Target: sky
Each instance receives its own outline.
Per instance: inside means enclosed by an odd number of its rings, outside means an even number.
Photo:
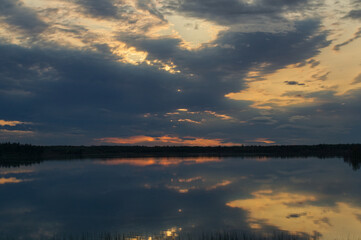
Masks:
[[[47,145],[183,145],[194,146],[353,143],[361,142],[361,106],[361,0],[133,0],[0,0],[0,142],[16,142]]]

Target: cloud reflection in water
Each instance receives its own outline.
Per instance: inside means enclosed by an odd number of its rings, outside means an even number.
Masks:
[[[252,229],[262,229],[264,224],[278,227],[276,228],[294,233],[310,233],[308,234],[320,233],[324,239],[333,239],[337,236],[343,237],[352,236],[361,236],[361,221],[357,218],[361,213],[361,208],[349,204],[344,202],[337,202],[331,206],[324,206],[320,204],[318,197],[312,194],[302,193],[280,192],[278,193],[271,190],[263,190],[252,192],[253,198],[242,199],[229,202],[225,205],[235,208],[240,208],[248,212],[247,222]]]
[[[98,161],[94,162],[97,164],[110,165],[127,165],[143,167],[155,165],[166,166],[172,166],[182,164],[198,164],[214,162],[220,162],[222,158],[218,157],[200,157],[188,158],[170,157],[154,158],[150,157],[152,158],[122,158],[108,159],[104,161]]]

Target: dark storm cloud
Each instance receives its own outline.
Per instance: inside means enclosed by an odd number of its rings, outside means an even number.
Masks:
[[[306,21],[295,23],[296,30],[285,33],[264,33],[260,32],[252,33],[222,32],[214,43],[216,47],[205,47],[195,51],[185,50],[179,47],[180,40],[167,38],[159,39],[150,39],[140,36],[121,36],[121,40],[127,42],[140,50],[147,51],[149,59],[160,59],[166,62],[171,60],[183,73],[192,73],[198,76],[196,80],[191,81],[191,85],[183,85],[185,94],[191,92],[200,97],[197,101],[193,101],[193,103],[202,104],[202,102],[208,102],[210,106],[215,106],[217,107],[227,93],[240,91],[244,86],[242,79],[250,68],[264,64],[263,73],[271,73],[285,66],[303,61],[318,54],[320,49],[331,43],[326,40],[327,32],[319,32],[319,23],[314,21]]]
[[[119,62],[105,50],[98,53],[58,48],[24,48],[13,45],[1,45],[0,86],[0,107],[8,119],[34,122],[33,129],[42,132],[47,132],[52,143],[64,143],[65,139],[72,139],[68,144],[89,143],[89,139],[104,137],[116,137],[148,134],[156,136],[172,133],[182,135],[219,138],[219,136],[240,141],[234,134],[240,127],[236,121],[227,124],[207,125],[195,129],[189,124],[174,124],[162,115],[180,108],[188,108],[193,111],[211,110],[218,112],[239,114],[241,110],[249,109],[248,119],[243,119],[247,115],[237,116],[241,120],[251,120],[257,118],[257,111],[246,107],[251,103],[227,99],[223,95],[244,89],[245,85],[242,79],[251,68],[262,64],[266,64],[262,71],[267,74],[288,65],[304,61],[318,54],[319,49],[328,45],[327,32],[319,32],[320,23],[313,21],[297,22],[295,31],[284,33],[245,33],[223,32],[213,44],[194,51],[186,50],[180,47],[180,40],[171,38],[151,39],[139,36],[129,36],[123,35],[122,39],[138,49],[147,51],[149,60],[158,59],[166,63],[173,62],[182,73],[173,74],[160,70],[155,66],[140,65],[136,66]],[[267,128],[257,124],[257,128],[244,129],[243,135],[263,137]],[[142,116],[148,113],[152,114],[149,119]],[[44,136],[38,142],[48,142]],[[272,120],[275,124],[279,120]]]
[[[16,29],[19,29],[26,32],[30,35],[34,35],[43,31],[47,28],[47,24],[42,21],[37,15],[35,11],[31,9],[26,7],[18,0],[0,0],[0,15],[4,16],[4,21]]]
[[[2,90],[0,107],[9,119],[30,119],[39,124],[38,127],[53,132],[60,132],[66,129],[74,129],[70,132],[84,134],[84,130],[93,129],[94,132],[103,131],[114,131],[114,127],[124,134],[130,134],[129,125],[136,124],[139,115],[148,112],[160,112],[181,107],[179,96],[175,94],[180,78],[164,72],[145,66],[133,66],[125,64],[121,64],[111,60],[105,60],[105,56],[84,52],[61,49],[57,50],[27,49],[16,46],[2,45],[1,49],[2,55],[1,76],[2,80],[0,84]],[[16,94],[24,92],[28,94]]]
[[[102,1],[96,0],[76,0],[75,2],[79,4],[84,7],[87,11],[87,12],[96,17],[116,17],[118,12],[117,13],[117,8],[114,4],[114,0],[100,0]]]
[[[167,8],[175,11],[180,12],[192,17],[203,18],[223,24],[225,25],[237,23],[237,21],[243,18],[246,19],[251,17],[253,18],[260,17],[258,18],[271,17],[280,17],[280,14],[286,12],[290,11],[305,10],[313,2],[309,0],[294,0],[290,1],[284,0],[260,0],[250,1],[228,0],[223,1],[213,0],[175,0],[168,2]]]

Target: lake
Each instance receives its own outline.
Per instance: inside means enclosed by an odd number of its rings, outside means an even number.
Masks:
[[[50,161],[28,166],[0,168],[0,239],[11,236],[15,239],[35,239],[50,237],[56,234],[73,234],[105,232],[124,233],[163,233],[169,236],[174,236],[183,232],[232,231],[272,232],[280,230],[313,236],[321,236],[321,239],[359,239],[361,235],[361,172],[355,170],[340,158],[319,159],[315,158],[283,158],[198,157],[196,158],[132,158]]]

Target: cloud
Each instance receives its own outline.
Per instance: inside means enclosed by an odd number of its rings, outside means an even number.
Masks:
[[[341,47],[345,46],[360,38],[361,38],[361,28],[359,28],[357,32],[355,32],[354,36],[351,38],[339,44],[335,45],[333,49],[336,51],[339,51]]]
[[[323,72],[312,75],[312,79],[313,78],[317,80],[325,81],[327,80],[329,75],[331,72],[329,71],[330,72],[322,73]]]
[[[9,129],[0,129],[0,142],[28,142],[33,141],[35,140],[37,136],[37,132],[29,128],[22,125],[12,126],[7,125],[6,127]]]
[[[12,126],[12,127],[17,125],[24,124],[30,124],[28,123],[27,123],[19,121],[11,121],[1,120],[0,118],[0,126]]]
[[[286,81],[283,83],[286,83],[288,85],[296,85],[301,86],[306,85],[304,83],[300,83],[296,81]]]
[[[104,0],[100,1],[96,0],[75,0],[75,3],[79,4],[86,9],[87,12],[95,17],[111,17],[115,18],[118,14],[118,9],[116,5],[115,6],[115,1],[111,0]]]
[[[277,142],[271,140],[267,138],[256,138],[258,139],[251,140],[247,140],[247,142],[254,143],[258,143],[273,144]]]
[[[274,119],[270,116],[260,116],[252,118],[249,122],[251,122],[253,124],[261,124],[272,125],[277,123],[277,120]]]
[[[207,192],[208,191],[214,190],[218,188],[227,186],[233,183],[231,182],[233,181],[228,180],[224,180],[211,186],[206,188]]]
[[[296,122],[302,120],[308,120],[311,118],[308,116],[295,115],[297,116],[293,116],[289,118],[289,121],[292,122]]]
[[[307,63],[311,65],[311,68],[313,68],[319,65],[320,65],[320,61],[317,61],[313,59],[312,59],[307,62]]]
[[[200,124],[203,122],[201,121],[196,121],[189,119],[178,119],[178,122],[186,122],[196,124]]]
[[[170,1],[165,7],[166,9],[184,14],[191,17],[204,18],[222,25],[230,25],[241,22],[245,23],[255,22],[267,19],[279,20],[282,19],[282,14],[289,12],[295,12],[305,10],[311,7],[314,3],[313,1],[303,0],[288,1],[280,0],[270,0],[249,1],[227,0],[222,2],[215,0],[199,0],[195,1],[189,0],[182,0],[180,1]]]
[[[163,21],[166,21],[163,15],[157,8],[154,2],[153,1],[145,0],[136,0],[136,3],[138,8],[146,11],[155,16]]]
[[[361,83],[361,73],[356,77],[355,77],[352,83],[352,84],[356,84]]]
[[[20,183],[24,181],[25,180],[18,179],[14,177],[10,177],[12,178],[0,178],[0,185],[11,183]]]
[[[240,101],[224,97],[231,92],[238,92],[249,88],[247,76],[252,69],[257,69],[260,79],[267,74],[273,73],[290,65],[305,62],[310,66],[319,67],[319,62],[315,57],[329,44],[328,35],[318,20],[292,21],[293,29],[281,32],[240,32],[233,28],[221,31],[212,41],[192,50],[184,48],[182,38],[175,35],[145,33],[140,31],[146,19],[152,19],[151,25],[155,26],[164,12],[155,5],[140,0],[133,7],[114,1],[107,1],[100,3],[93,1],[79,1],[75,7],[78,15],[71,12],[69,19],[78,18],[80,22],[84,21],[87,25],[69,23],[66,29],[72,32],[72,36],[85,44],[81,47],[43,42],[33,43],[25,47],[1,43],[0,88],[0,106],[7,120],[18,120],[38,123],[29,127],[17,125],[17,131],[33,131],[33,142],[40,143],[60,144],[65,142],[71,144],[94,144],[93,139],[107,138],[114,136],[176,136],[181,139],[191,135],[194,139],[221,139],[220,143],[241,143],[258,137],[271,139],[278,143],[284,141],[283,136],[277,136],[272,129],[287,124],[290,115],[309,115],[303,112],[280,116],[276,104],[269,118],[264,118],[263,110],[251,108],[252,101]],[[276,1],[275,5],[282,6],[279,12],[297,11],[305,1],[296,3]],[[128,64],[123,59],[126,54],[132,55],[135,51],[144,53],[144,61],[139,61],[135,64]],[[99,25],[91,25],[98,20],[113,29],[105,35],[96,35]],[[170,116],[166,113],[173,113],[178,109],[188,109],[187,113]],[[217,2],[194,2],[195,5],[209,7]],[[115,6],[117,14],[108,9],[111,5]],[[304,83],[296,79],[286,84]],[[135,22],[131,21],[138,13],[141,17]],[[124,50],[133,49],[127,53],[120,53]],[[171,67],[174,71],[170,72],[165,66]],[[276,12],[268,16],[277,16]],[[333,95],[326,98],[331,101]],[[119,28],[115,26],[119,20]]]
[[[205,111],[205,113],[207,113],[216,117],[220,118],[224,120],[230,120],[234,119],[232,117],[225,114],[219,114],[215,112],[211,111]]]
[[[21,46],[0,44],[1,56],[0,76],[3,80],[0,84],[2,91],[8,93],[0,95],[0,108],[6,113],[7,119],[21,119],[25,122],[33,122],[40,123],[35,126],[39,143],[51,141],[59,144],[64,142],[76,144],[93,144],[92,140],[116,135],[121,136],[162,136],[173,134],[180,137],[191,136],[197,139],[228,139],[224,143],[233,142],[238,143],[248,138],[248,129],[242,138],[233,135],[235,131],[245,119],[251,119],[258,115],[247,107],[249,103],[229,99],[224,96],[232,91],[237,91],[246,87],[244,80],[248,69],[262,65],[261,73],[273,72],[290,64],[306,60],[318,54],[321,48],[328,45],[327,33],[319,30],[319,22],[314,21],[297,22],[295,31],[284,33],[246,33],[222,32],[214,42],[197,50],[188,50],[181,47],[179,39],[167,37],[153,38],[132,34],[124,35],[118,38],[136,49],[147,53],[147,61],[156,61],[174,65],[179,72],[172,73],[168,72],[156,64],[150,65],[143,63],[136,65],[119,62],[119,58],[106,51],[79,50],[62,47],[33,46],[29,49]],[[195,119],[189,116],[174,118],[172,123],[164,115],[177,109],[187,109],[191,112],[203,112]],[[196,130],[192,128],[192,124],[175,124],[180,118],[200,122],[204,119],[214,119],[201,124],[202,128]],[[209,142],[215,146],[223,142]],[[221,47],[227,44],[233,49]],[[184,144],[193,144],[195,141]]]
[[[305,213],[294,213],[287,216],[286,218],[298,218],[304,216],[306,216],[308,214],[304,212]]]
[[[45,30],[49,26],[45,22],[40,19],[37,14],[33,9],[28,8],[23,5],[21,1],[17,0],[0,0],[0,14],[4,17],[4,21],[16,29],[19,29],[26,32],[30,35],[35,35],[40,33]]]
[[[278,193],[270,191],[261,190],[252,193],[253,198],[235,200],[227,203],[227,206],[234,208],[242,208],[248,212],[247,221],[250,225],[255,224],[261,228],[267,225],[275,226],[279,229],[285,230],[294,233],[306,232],[311,233],[316,231],[321,233],[323,237],[327,239],[344,232],[344,227],[336,224],[347,216],[349,220],[349,227],[348,231],[359,233],[359,221],[356,216],[361,212],[360,208],[349,204],[345,202],[338,202],[331,206],[319,204],[320,200],[315,196],[309,193],[297,194],[299,193],[282,192]],[[301,216],[307,216],[308,221],[306,221]],[[263,213],[261,218],[259,214],[260,210]]]
[[[357,9],[359,10],[352,10],[344,17],[349,18],[361,20],[361,9]]]
[[[319,22],[315,21],[304,21],[295,23],[296,30],[285,33],[269,33],[259,32],[255,33],[221,32],[216,40],[200,49],[195,51],[189,51],[180,47],[180,40],[168,38],[152,39],[141,36],[128,35],[119,37],[121,40],[133,45],[140,51],[144,51],[148,53],[147,59],[151,60],[156,59],[166,62],[170,61],[184,74],[188,73],[196,77],[187,77],[192,81],[191,85],[185,84],[181,87],[183,96],[190,94],[200,96],[196,99],[192,98],[187,98],[196,100],[198,107],[218,106],[224,99],[224,95],[229,93],[238,91],[246,87],[244,81],[247,70],[259,66],[265,66],[261,69],[260,74],[271,73],[288,65],[297,63],[310,58],[318,54],[321,48],[328,46],[331,42],[326,39],[327,33],[319,30]],[[207,91],[203,88],[207,84]],[[231,47],[224,48],[226,45]]]
[[[133,136],[126,138],[105,138],[95,139],[98,141],[104,143],[122,144],[129,145],[146,145],[157,146],[161,145],[176,146],[228,146],[240,145],[236,143],[224,142],[224,139],[209,139],[186,136],[188,137],[182,137],[165,135],[165,136],[156,137],[144,136]]]

